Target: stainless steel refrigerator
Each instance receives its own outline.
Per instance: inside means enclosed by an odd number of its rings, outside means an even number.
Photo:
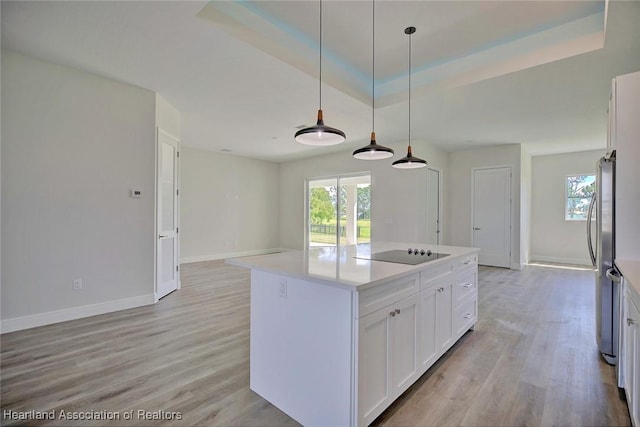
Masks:
[[[616,160],[614,150],[611,155],[601,158],[597,163],[596,191],[593,195],[589,210],[587,225],[587,233],[588,247],[593,265],[596,267],[595,276],[596,308],[596,334],[599,350],[606,361],[612,365],[617,364],[619,320],[620,314],[619,291],[620,278],[614,266],[615,252],[615,168]],[[595,216],[595,230],[592,223]],[[593,231],[595,231],[595,240],[593,236]]]

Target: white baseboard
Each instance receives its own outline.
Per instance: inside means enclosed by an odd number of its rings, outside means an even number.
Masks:
[[[585,266],[591,266],[590,260],[586,258],[572,258],[560,257],[537,255],[530,255],[530,258],[529,262],[546,262],[562,264],[569,264]]]
[[[184,257],[179,260],[181,264],[206,261],[227,259],[228,258],[232,258],[248,256],[259,255],[288,251],[290,249],[276,248],[270,248],[268,249],[264,249],[244,251],[224,253],[220,253],[198,256],[188,257]]]
[[[150,294],[140,296],[70,308],[7,319],[0,321],[0,333],[5,333],[47,325],[91,316],[113,312],[142,306],[154,304],[154,294]]]

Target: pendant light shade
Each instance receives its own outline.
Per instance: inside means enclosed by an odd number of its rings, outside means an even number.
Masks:
[[[323,111],[320,109],[317,116],[317,125],[301,129],[295,135],[295,140],[300,143],[308,145],[325,146],[338,144],[345,141],[345,134],[341,130],[324,125],[323,116]]]
[[[373,47],[372,62],[372,129],[370,143],[366,146],[358,149],[353,152],[353,157],[357,159],[366,160],[375,160],[384,159],[392,157],[394,153],[393,149],[380,145],[376,144],[375,125],[375,0],[372,0],[372,43]]]
[[[413,156],[412,154],[411,145],[408,148],[407,156],[396,161],[391,165],[395,168],[400,169],[412,169],[421,168],[427,166],[427,161]]]
[[[322,0],[320,0],[319,27],[319,49],[320,53],[319,58],[319,107],[317,115],[317,122],[315,126],[304,128],[296,132],[294,138],[297,142],[308,145],[321,146],[326,146],[338,144],[344,142],[346,138],[345,133],[338,129],[324,125],[322,106]]]
[[[416,32],[416,27],[407,27],[404,31],[409,37],[409,87],[409,93],[408,97],[409,101],[409,122],[408,126],[409,130],[409,141],[407,154],[408,155],[392,163],[392,167],[400,169],[410,169],[421,168],[427,166],[427,161],[413,156],[411,146],[411,35]]]
[[[375,132],[372,132],[370,144],[366,146],[356,150],[353,153],[353,157],[357,159],[366,160],[374,160],[385,159],[393,156],[394,152],[393,149],[383,146],[377,144],[376,141]]]

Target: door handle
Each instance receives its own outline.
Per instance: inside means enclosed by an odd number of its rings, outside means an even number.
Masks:
[[[588,249],[591,261],[593,266],[596,266],[597,258],[597,247],[594,252],[594,247],[592,241],[592,219],[595,206],[597,198],[596,193],[594,192],[591,199],[589,206],[587,217],[587,241]],[[597,246],[597,240],[596,243]]]
[[[473,227],[473,230],[477,230],[475,231],[480,230],[482,229],[479,227]]]
[[[166,235],[163,235],[161,234],[157,237],[161,238],[165,238],[169,236]]]
[[[605,274],[608,279],[614,282],[619,283],[621,282],[621,278],[616,269],[615,268],[611,268],[607,270]]]
[[[470,288],[474,285],[471,283],[466,283],[462,285],[464,286],[462,287],[469,288]]]
[[[637,322],[630,318],[627,318],[627,325],[630,326],[634,324],[637,324]]]

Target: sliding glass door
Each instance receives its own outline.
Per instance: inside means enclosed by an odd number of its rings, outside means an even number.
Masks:
[[[327,246],[346,245],[369,242],[371,231],[370,219],[371,205],[371,181],[370,174],[362,175],[339,176],[307,180],[307,246]]]

